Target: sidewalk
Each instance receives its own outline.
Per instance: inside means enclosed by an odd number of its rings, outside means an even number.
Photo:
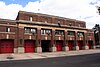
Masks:
[[[16,54],[0,54],[0,61],[5,61],[14,60],[18,60],[31,59],[35,59],[46,58],[57,57],[68,56],[81,55],[89,54],[100,53],[100,49],[92,49],[90,50],[84,50],[74,51],[70,51],[64,52],[66,51],[58,52],[54,52],[40,53],[30,53]]]

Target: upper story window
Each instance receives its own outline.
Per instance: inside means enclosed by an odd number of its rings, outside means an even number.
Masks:
[[[56,30],[55,33],[55,35],[64,35],[64,31],[62,30]]]
[[[73,31],[68,31],[68,35],[70,35],[74,36],[75,32]]]
[[[25,33],[30,33],[30,28],[25,28],[24,31],[25,29]]]
[[[51,34],[51,30],[49,29],[41,29],[41,34],[45,34],[43,35],[47,34],[50,35]]]
[[[77,35],[80,36],[78,37],[83,36],[83,32],[78,32]]]
[[[6,29],[6,32],[10,32],[10,28],[8,26]]]
[[[31,21],[34,19],[31,17],[28,19]]]
[[[88,36],[93,36],[93,33],[87,33]]]
[[[32,28],[31,31],[32,34],[35,34],[36,33],[36,29]]]
[[[25,33],[30,33],[35,34],[36,33],[36,29],[34,28],[25,28],[24,31],[25,29]]]

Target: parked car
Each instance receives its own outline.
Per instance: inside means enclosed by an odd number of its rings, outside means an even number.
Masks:
[[[100,45],[96,45],[96,48],[100,48]]]

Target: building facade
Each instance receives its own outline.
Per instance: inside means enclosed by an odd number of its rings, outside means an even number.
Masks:
[[[86,23],[83,21],[81,21],[73,19],[66,18],[57,16],[42,14],[38,13],[34,13],[22,11],[19,11],[16,20],[14,20],[0,19],[0,53],[26,53],[43,52],[48,52],[65,51],[78,50],[93,49],[95,48],[94,31],[90,29],[86,29]]]

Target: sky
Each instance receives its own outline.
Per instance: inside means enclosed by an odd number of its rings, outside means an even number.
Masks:
[[[64,17],[74,19],[81,20],[86,22],[86,27],[90,29],[94,27],[96,23],[97,24],[100,24],[100,15],[98,14],[97,7],[95,6],[100,6],[100,0],[0,0],[0,18],[4,19],[8,19],[15,20],[17,16],[19,10],[30,12],[40,13],[52,15]]]

